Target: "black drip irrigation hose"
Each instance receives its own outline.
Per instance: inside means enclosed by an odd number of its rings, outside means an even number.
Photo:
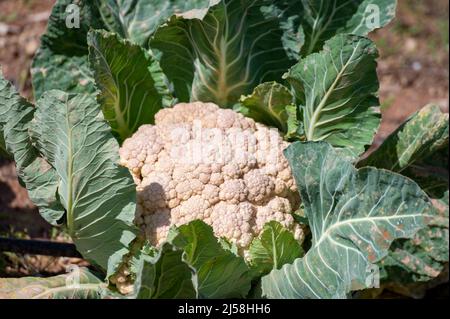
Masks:
[[[19,239],[1,238],[0,236],[0,251],[18,253],[24,254],[43,255],[58,257],[69,257],[82,258],[81,254],[76,250],[75,244],[48,241],[40,240],[27,240]]]

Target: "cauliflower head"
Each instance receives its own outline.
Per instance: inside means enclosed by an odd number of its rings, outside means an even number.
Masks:
[[[129,169],[137,186],[137,213],[135,222],[141,229],[152,244],[157,246],[164,242],[172,225],[181,225],[196,219],[202,220],[212,227],[216,236],[225,238],[236,245],[244,256],[252,240],[260,234],[266,222],[275,220],[294,233],[296,239],[303,240],[303,229],[295,222],[291,214],[299,205],[299,197],[289,165],[282,152],[288,145],[276,129],[267,127],[230,109],[221,109],[216,104],[195,102],[178,104],[172,108],[162,109],[155,115],[155,125],[142,125],[132,137],[125,140],[120,150],[121,164]]]

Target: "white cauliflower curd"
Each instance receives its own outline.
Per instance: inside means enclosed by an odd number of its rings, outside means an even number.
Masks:
[[[151,243],[158,246],[166,239],[169,229],[173,225],[180,225],[199,219],[211,225],[217,237],[224,237],[237,246],[240,252],[244,255],[252,240],[258,236],[266,222],[275,220],[292,231],[297,239],[301,240],[303,236],[302,228],[294,220],[291,214],[299,205],[299,198],[289,166],[282,152],[288,145],[276,129],[267,127],[230,109],[221,109],[213,103],[180,103],[172,108],[163,109],[156,114],[155,125],[142,125],[132,137],[126,139],[120,150],[121,164],[130,170],[137,186],[137,214],[135,222],[142,230]]]

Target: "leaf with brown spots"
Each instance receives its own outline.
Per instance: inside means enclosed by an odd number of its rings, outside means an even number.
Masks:
[[[427,227],[417,232],[412,239],[404,239],[395,241],[391,247],[390,253],[379,264],[382,269],[382,281],[389,289],[399,291],[397,288],[404,287],[408,287],[415,283],[424,283],[433,280],[441,275],[444,271],[449,260],[449,212],[448,208],[440,212],[437,208],[434,211],[435,216],[427,222]],[[401,289],[400,292],[407,292],[410,297],[409,291],[415,294],[418,290],[419,286],[415,285],[415,290],[405,289]],[[448,190],[445,195],[448,203]]]
[[[431,280],[439,276],[448,262],[449,233],[448,226],[449,222],[448,181],[448,159],[449,129],[448,114],[443,113],[437,105],[428,105],[413,115],[393,133],[386,140],[380,147],[358,166],[364,166],[368,165],[391,170],[409,177],[419,184],[426,193],[432,198],[435,209],[432,218],[426,222],[428,227],[420,231],[410,240],[398,240],[394,242],[388,256],[379,263],[382,268],[382,278],[385,284],[391,287],[407,285],[417,282],[423,282]],[[407,292],[408,288],[400,290]]]
[[[302,199],[313,237],[312,246],[303,258],[298,258],[291,264],[286,264],[279,270],[274,270],[262,279],[262,289],[265,296],[275,298],[345,298],[350,291],[372,287],[376,284],[378,267],[374,264],[387,255],[392,241],[399,238],[410,238],[426,225],[426,220],[432,217],[433,206],[427,195],[411,180],[395,173],[374,168],[356,169],[351,162],[325,142],[310,142],[306,143],[296,142],[287,148],[285,154],[291,166]]]
[[[385,140],[383,144],[366,159],[362,161],[358,164],[359,167],[370,166],[387,169],[409,177],[415,181],[433,198],[442,198],[448,189],[448,155],[449,133],[449,114],[443,113],[437,105],[427,105],[412,116]]]

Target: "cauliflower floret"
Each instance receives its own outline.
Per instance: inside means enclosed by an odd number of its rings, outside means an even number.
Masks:
[[[169,209],[161,209],[154,212],[153,214],[145,215],[144,219],[145,225],[145,234],[149,241],[155,243],[160,243],[166,239],[171,225],[171,215]]]
[[[293,216],[289,213],[292,212],[292,207],[289,199],[284,198],[280,197],[274,197],[264,206],[258,206],[257,209],[255,224],[254,229],[256,233],[261,232],[265,224],[270,221],[277,221],[286,228],[294,232],[294,236],[298,239],[301,239],[302,235],[301,227],[295,222]]]
[[[252,225],[255,219],[255,209],[250,203],[246,202],[238,204],[232,204],[225,202],[221,202],[214,207],[211,215],[212,225],[216,236],[225,238],[234,243],[240,248],[249,246],[254,236],[252,229]]]
[[[252,202],[258,204],[266,199],[271,197],[271,195],[275,190],[275,184],[273,180],[268,176],[262,173],[258,170],[252,170],[244,176],[244,180],[246,185],[248,189],[248,199]]]
[[[253,239],[258,236],[266,222],[276,220],[295,234],[296,238],[301,239],[303,235],[302,228],[294,222],[291,213],[299,206],[299,198],[289,165],[282,152],[288,145],[276,129],[271,129],[229,109],[222,109],[211,103],[184,103],[159,111],[155,117],[155,125],[144,125],[131,137],[126,140],[120,150],[121,164],[129,169],[133,176],[137,186],[138,205],[136,223],[144,232],[152,244],[159,245],[165,240],[170,226],[185,224],[197,218],[212,226],[216,236],[226,238],[237,246],[244,255]]]

